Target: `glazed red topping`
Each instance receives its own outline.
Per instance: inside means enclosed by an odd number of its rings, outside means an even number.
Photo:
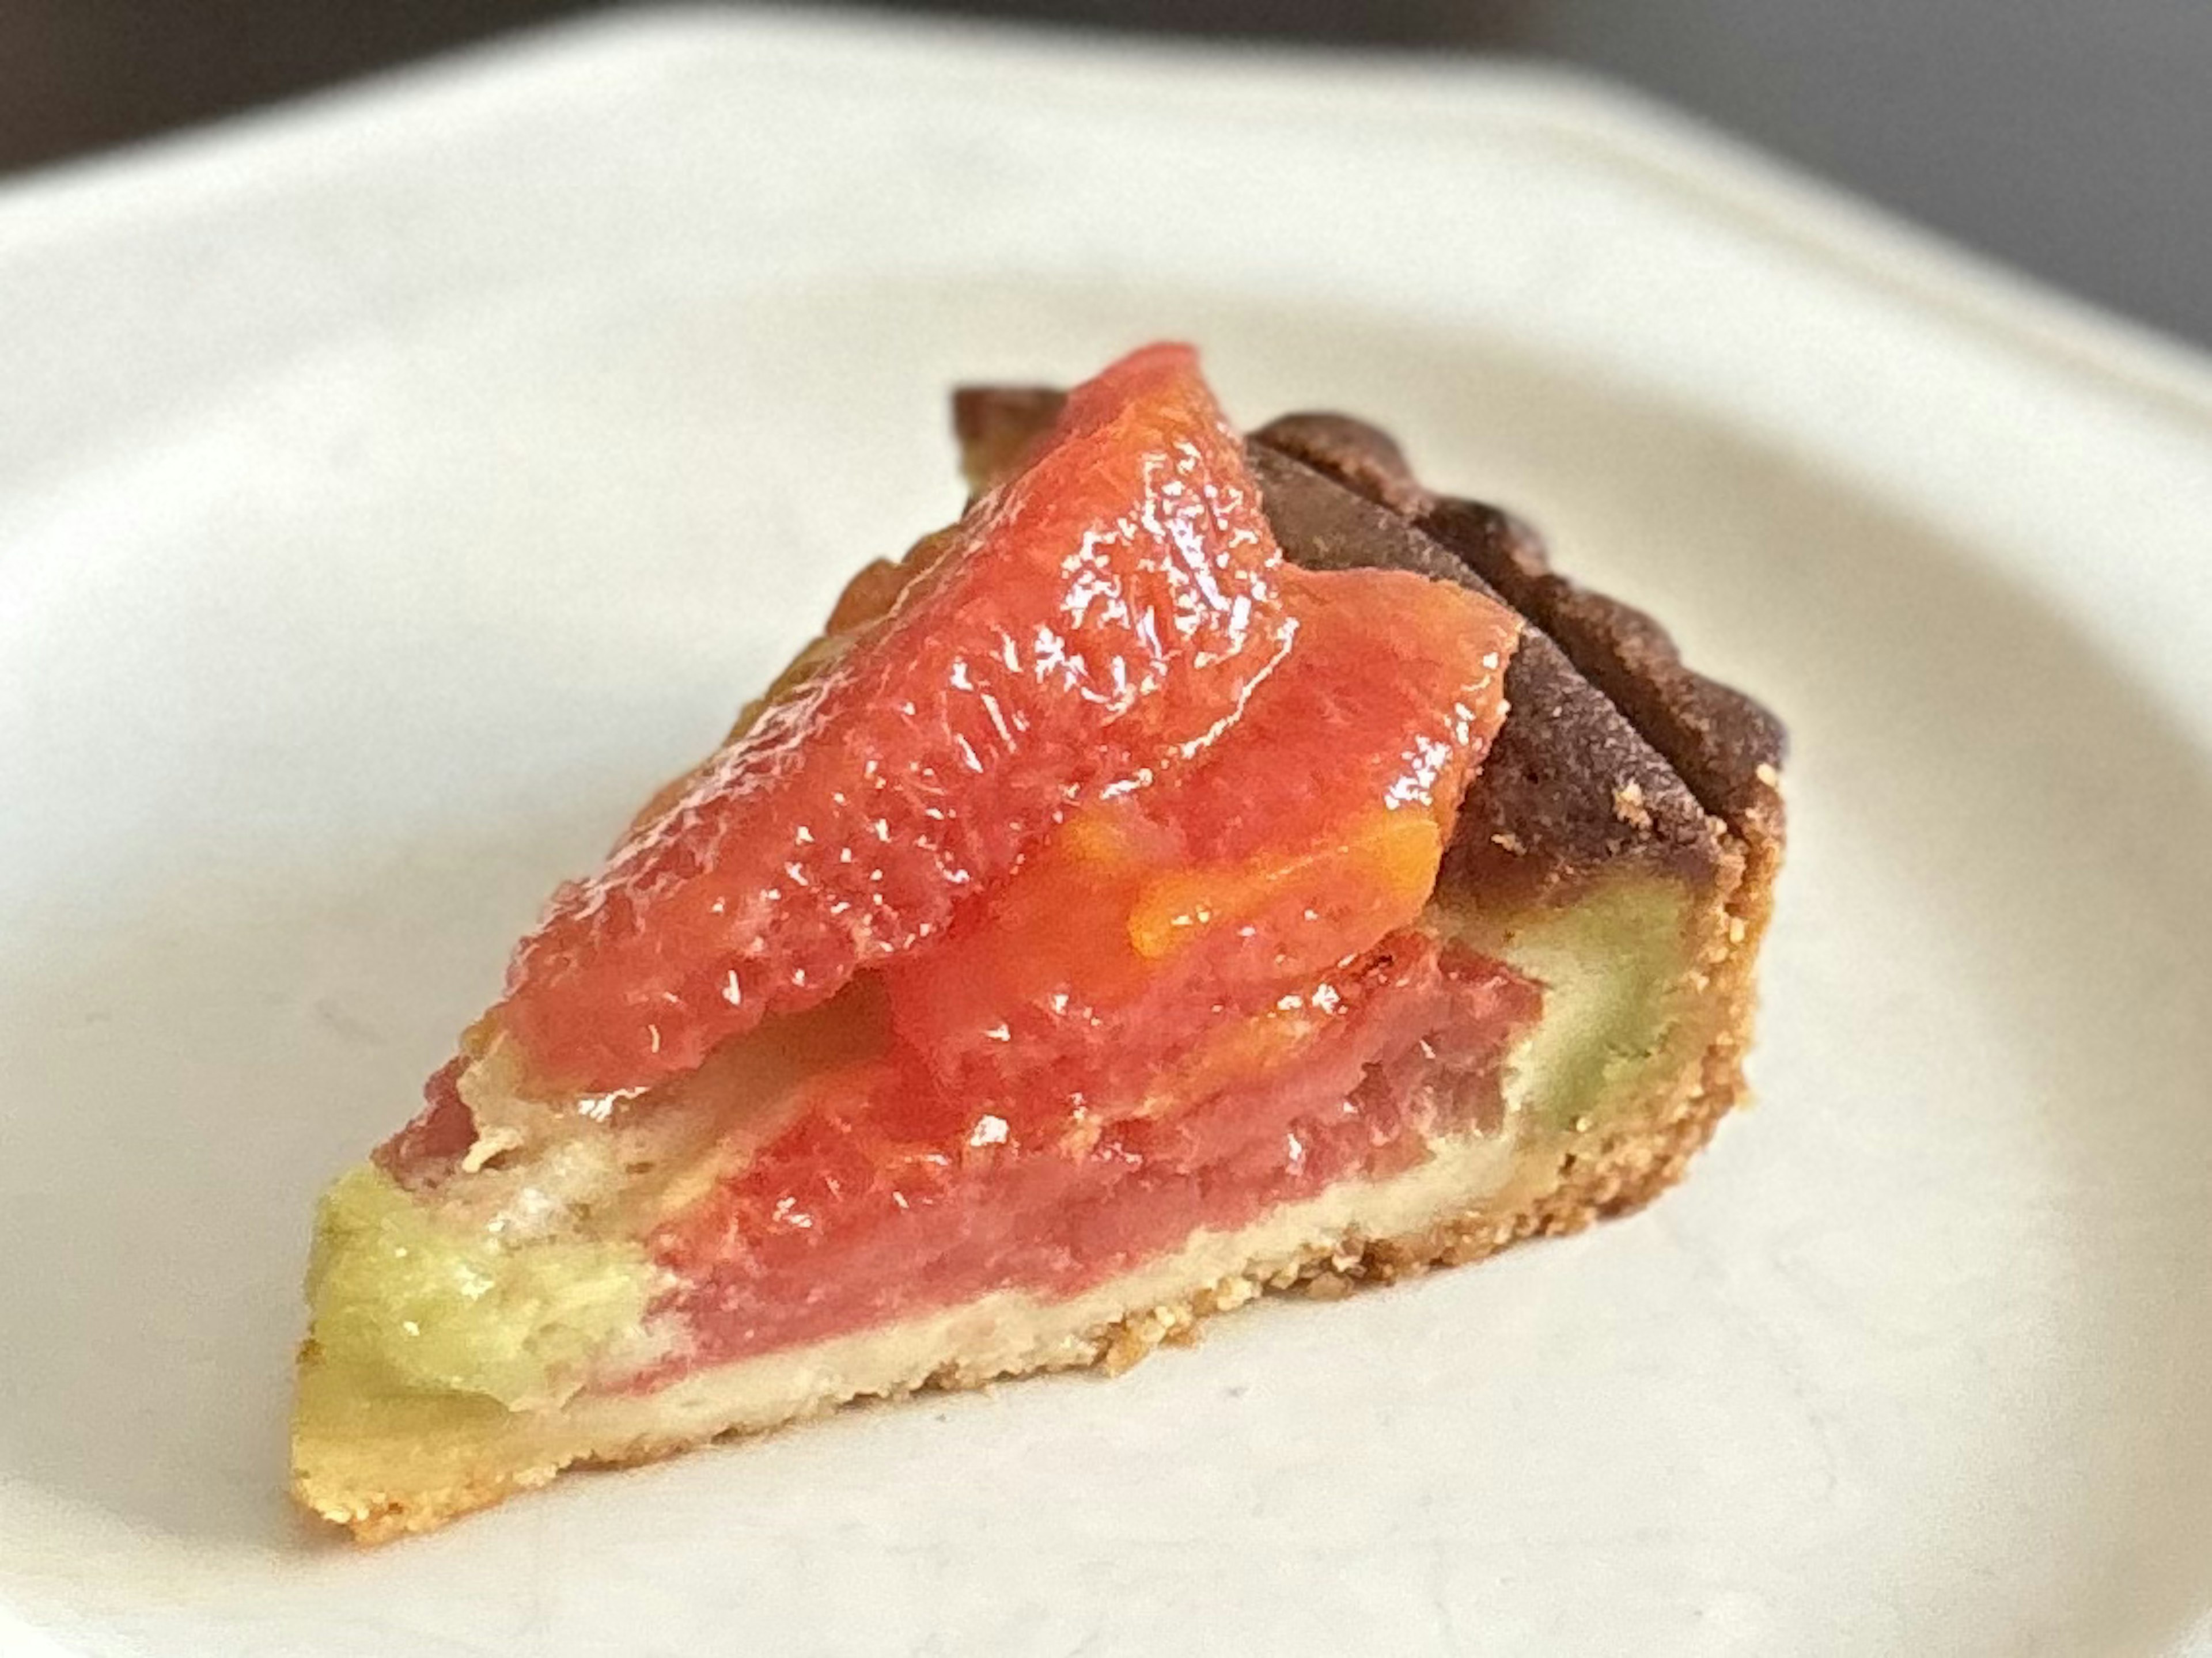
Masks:
[[[1414,920],[1427,901],[1462,795],[1504,714],[1499,683],[1519,629],[1512,614],[1473,593],[1406,573],[1366,570],[1322,574],[1291,569],[1284,576],[1297,639],[1281,669],[1255,690],[1237,726],[1191,765],[1158,784],[1079,813],[1012,878],[976,898],[942,945],[886,970],[896,1028],[948,1089],[980,1102],[1024,1090],[1029,1078],[1069,1073],[1115,1100],[1143,1091],[1164,1061],[1227,1011],[1259,1011]],[[1377,671],[1378,641],[1387,641],[1388,671]]]
[[[696,1335],[696,1362],[732,1358],[1006,1287],[1064,1295],[1177,1244],[1198,1226],[1231,1227],[1351,1174],[1386,1174],[1419,1159],[1431,1135],[1470,1126],[1499,1108],[1499,1059],[1540,1005],[1538,989],[1499,963],[1442,949],[1418,927],[1462,790],[1503,719],[1502,675],[1519,628],[1510,612],[1462,590],[1400,573],[1286,573],[1284,584],[1297,631],[1289,654],[1209,751],[1153,786],[1085,807],[1017,872],[961,909],[945,939],[884,969],[882,1055],[811,1084],[790,1127],[659,1235],[654,1248],[687,1286],[676,1300]]]
[[[684,1286],[669,1299],[694,1331],[693,1350],[634,1384],[649,1389],[684,1370],[836,1334],[1006,1288],[1051,1297],[1073,1293],[1180,1245],[1198,1227],[1233,1228],[1351,1175],[1384,1176],[1419,1162],[1434,1134],[1490,1124],[1500,1107],[1499,1062],[1510,1041],[1540,1011],[1540,990],[1497,962],[1440,950],[1425,933],[1401,932],[1277,1011],[1279,1061],[1259,1069],[1230,1067],[1210,1090],[1164,1112],[1098,1122],[1066,1109],[1031,1111],[1018,1124],[975,1111],[919,1073],[910,1052],[820,1078],[792,1128],[653,1242]]]
[[[1024,471],[975,506],[948,551],[826,673],[784,699],[702,768],[678,799],[638,827],[597,876],[562,888],[513,963],[501,1017],[544,1086],[590,1094],[636,1087],[695,1067],[711,1047],[770,1016],[825,1000],[862,968],[885,963],[943,933],[963,896],[991,887],[1076,803],[1118,781],[1146,779],[1227,721],[1280,654],[1285,632],[1276,552],[1242,452],[1184,346],[1154,346],[1123,359],[1072,395],[1054,429]]]
[[[1277,560],[1242,453],[1183,348],[1152,347],[1079,390],[1028,468],[902,567],[868,574],[839,609],[853,643],[829,671],[786,697],[636,829],[599,876],[564,890],[516,958],[500,1018],[543,1084],[591,1093],[645,1086],[786,1040],[799,1025],[754,1026],[832,998],[836,1057],[760,1102],[732,1095],[725,1166],[647,1241],[682,1287],[667,1298],[696,1339],[666,1375],[1006,1289],[1065,1295],[1177,1245],[1197,1227],[1232,1227],[1346,1177],[1405,1169],[1440,1134],[1486,1124],[1499,1108],[1502,1055],[1540,1009],[1540,991],[1503,965],[1442,944],[1420,924],[1462,796],[1498,727],[1518,618],[1479,594],[1405,573],[1290,571]],[[427,1156],[456,1144],[468,1115],[443,1072],[410,1142]],[[720,1090],[713,1066],[669,1090]]]

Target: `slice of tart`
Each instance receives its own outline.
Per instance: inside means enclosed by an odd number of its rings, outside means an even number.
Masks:
[[[325,1194],[318,1220],[292,1455],[299,1499],[366,1541],[428,1527],[580,1464],[631,1463],[874,1397],[1096,1363],[1114,1370],[1267,1290],[1392,1278],[1635,1206],[1674,1179],[1739,1093],[1755,950],[1780,853],[1779,730],[1753,703],[1687,672],[1649,620],[1552,576],[1532,534],[1493,510],[1428,495],[1379,433],[1331,416],[1292,417],[1239,440],[1180,346],[1140,350],[1071,393],[972,390],[955,403],[974,498],[960,522],[855,576],[829,623],[708,758],[646,805],[600,870],[561,889],[413,1121]]]

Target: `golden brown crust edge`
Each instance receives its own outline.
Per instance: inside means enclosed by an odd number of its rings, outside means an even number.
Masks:
[[[1026,1374],[1092,1367],[1118,1376],[1161,1345],[1192,1342],[1204,1321],[1267,1295],[1298,1294],[1322,1300],[1481,1260],[1528,1238],[1571,1233],[1638,1207],[1679,1179],[1739,1096],[1743,1029],[1720,1031],[1689,1074],[1695,1085],[1684,1090],[1667,1078],[1667,1101],[1647,1108],[1631,1103],[1620,1114],[1624,1127],[1574,1143],[1562,1153],[1555,1177],[1511,1206],[1483,1204],[1414,1233],[1311,1246],[1278,1259],[1255,1260],[1240,1274],[1097,1327],[1054,1358],[1022,1368],[970,1370],[948,1363],[916,1387],[866,1397],[891,1398],[926,1390],[966,1390]],[[593,1446],[580,1454],[520,1467],[487,1463],[461,1470],[447,1486],[386,1496],[302,1487],[298,1493],[309,1508],[345,1526],[356,1543],[375,1544],[426,1531],[550,1481],[567,1467],[618,1468],[647,1464],[723,1439],[750,1437],[829,1413],[854,1400],[826,1401],[773,1426],[660,1436],[649,1434]]]
[[[1682,1033],[1684,1062],[1655,1076],[1643,1097],[1618,1102],[1607,1126],[1565,1141],[1548,1177],[1521,1183],[1514,1202],[1486,1201],[1415,1233],[1305,1248],[1281,1259],[1252,1261],[1243,1274],[1101,1326],[1041,1363],[971,1372],[949,1364],[905,1392],[972,1388],[1035,1370],[1094,1367],[1118,1375],[1160,1345],[1190,1341],[1204,1320],[1266,1294],[1299,1293],[1322,1299],[1484,1259],[1527,1238],[1567,1234],[1638,1208],[1679,1180],[1744,1091],[1742,1060],[1750,1042],[1755,996],[1753,967],[1771,908],[1784,844],[1777,727],[1773,760],[1757,762],[1754,791],[1726,817],[1737,843],[1692,930],[1703,947],[1694,989],[1708,1017]],[[772,1430],[746,1429],[659,1436],[647,1433],[523,1466],[488,1463],[460,1469],[446,1485],[386,1496],[356,1485],[334,1491],[302,1475],[295,1492],[307,1507],[345,1526],[357,1543],[377,1543],[428,1530],[550,1480],[566,1467],[630,1467],[674,1455],[719,1439]],[[838,1400],[792,1417],[779,1427],[838,1408]],[[302,1351],[303,1375],[313,1355]]]
[[[1188,1344],[1204,1321],[1265,1295],[1298,1294],[1322,1299],[1422,1275],[1432,1268],[1471,1264],[1528,1238],[1568,1234],[1639,1207],[1680,1178],[1738,1096],[1741,1032],[1732,1032],[1703,1057],[1697,1088],[1668,1108],[1663,1116],[1565,1155],[1558,1180],[1523,1204],[1504,1211],[1482,1206],[1417,1233],[1303,1250],[1280,1260],[1252,1262],[1245,1274],[1101,1327],[1083,1339],[1073,1354],[1023,1370],[971,1371],[947,1365],[912,1391],[971,1389],[1027,1373],[1090,1367],[1118,1376],[1160,1345]],[[567,1467],[627,1467],[656,1461],[723,1439],[749,1437],[769,1428],[635,1439],[597,1446],[575,1458],[520,1467],[488,1465],[469,1469],[444,1488],[386,1497],[301,1491],[309,1507],[344,1524],[356,1543],[376,1544],[428,1530],[548,1482]],[[777,1427],[796,1424],[856,1401],[837,1401],[793,1416]]]
[[[1415,1232],[1334,1242],[1249,1263],[1242,1273],[1097,1327],[1039,1363],[970,1370],[948,1363],[920,1383],[862,1398],[894,1398],[924,1390],[964,1390],[1035,1372],[1094,1367],[1116,1376],[1161,1345],[1191,1342],[1205,1320],[1267,1295],[1298,1294],[1325,1299],[1481,1260],[1527,1239],[1569,1234],[1639,1208],[1678,1181],[1743,1093],[1742,1059],[1750,1041],[1755,947],[1771,903],[1771,874],[1741,865],[1692,928],[1705,943],[1705,958],[1692,968],[1708,1017],[1677,1034],[1680,1061],[1654,1074],[1642,1095],[1614,1102],[1605,1123],[1558,1144],[1556,1162],[1515,1180],[1510,1201],[1490,1198]],[[637,1434],[520,1463],[488,1459],[459,1468],[447,1484],[381,1496],[362,1483],[299,1480],[295,1492],[309,1509],[346,1527],[356,1542],[371,1545],[428,1530],[550,1480],[567,1467],[625,1467],[656,1461],[723,1438],[744,1438],[826,1414],[851,1400],[826,1401],[770,1426],[669,1435]]]
[[[1788,737],[1780,721],[1753,697],[1690,668],[1668,630],[1646,612],[1559,575],[1540,533],[1511,513],[1479,501],[1446,495],[1424,486],[1389,432],[1353,417],[1328,412],[1285,415],[1255,430],[1253,441],[1288,455],[1400,517],[1457,555],[1514,607],[1557,642],[1571,663],[1621,711],[1737,843],[1739,866],[1723,878],[1711,996],[1719,1012],[1697,1091],[1684,1111],[1653,1130],[1654,1145],[1624,1145],[1601,1153],[1561,1183],[1555,1214],[1538,1223],[1533,1233],[1573,1231],[1596,1217],[1636,1208],[1675,1181],[1743,1091],[1742,1060],[1750,1044],[1756,1004],[1755,961],[1769,921],[1786,841],[1786,809],[1780,782]],[[992,399],[975,396],[965,416],[970,425],[986,422]],[[994,417],[1006,423],[1024,406],[1018,392]]]

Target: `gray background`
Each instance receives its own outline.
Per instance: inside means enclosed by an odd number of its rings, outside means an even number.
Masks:
[[[2212,344],[2212,0],[915,0],[904,9],[985,13],[1076,27],[1305,40],[1320,51],[1364,48],[1526,53],[1588,65],[1640,86],[1981,249],[2166,330]],[[0,169],[31,167],[334,82],[542,19],[593,8],[565,0],[0,0]]]

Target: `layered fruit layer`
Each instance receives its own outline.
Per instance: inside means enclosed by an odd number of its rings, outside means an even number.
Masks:
[[[1419,1161],[1435,1136],[1499,1122],[1502,1055],[1539,1006],[1535,987],[1493,962],[1443,954],[1425,933],[1406,932],[1297,999],[1249,1040],[1290,1062],[1255,1063],[1244,1053],[1207,1056],[1204,1091],[1185,1096],[1169,1080],[1142,1108],[1109,1116],[1041,1088],[1006,1095],[984,1111],[917,1076],[911,1053],[818,1082],[793,1127],[653,1238],[653,1255],[681,1284],[670,1298],[692,1338],[684,1351],[641,1380],[817,1339],[1010,1287],[1048,1298],[1073,1294],[1172,1249],[1196,1230],[1241,1228],[1276,1204],[1310,1196],[1347,1177],[1390,1175]]]
[[[1542,1009],[1533,980],[1437,932],[1428,905],[1461,799],[1504,716],[1502,682],[1521,624],[1481,594],[1403,572],[1288,570],[1279,562],[1237,446],[1183,353],[1133,357],[1076,397],[1027,467],[902,567],[872,569],[839,609],[848,626],[715,756],[647,811],[600,873],[564,890],[517,957],[507,995],[430,1086],[427,1108],[327,1210],[315,1282],[317,1345],[367,1389],[481,1393],[514,1410],[669,1385],[682,1376],[1009,1291],[1060,1301],[1342,1183],[1395,1177],[1443,1144],[1499,1127],[1507,1055]]]
[[[557,892],[543,922],[516,951],[498,1019],[527,1055],[541,1089],[572,1094],[621,1093],[689,1071],[720,1041],[830,998],[858,971],[908,954],[942,935],[963,900],[1010,872],[1076,803],[1147,780],[1229,726],[1289,645],[1291,625],[1277,586],[1281,565],[1241,449],[1184,347],[1156,347],[1132,355],[1077,391],[1026,467],[850,604],[842,650],[795,682],[635,826],[601,871]]]

